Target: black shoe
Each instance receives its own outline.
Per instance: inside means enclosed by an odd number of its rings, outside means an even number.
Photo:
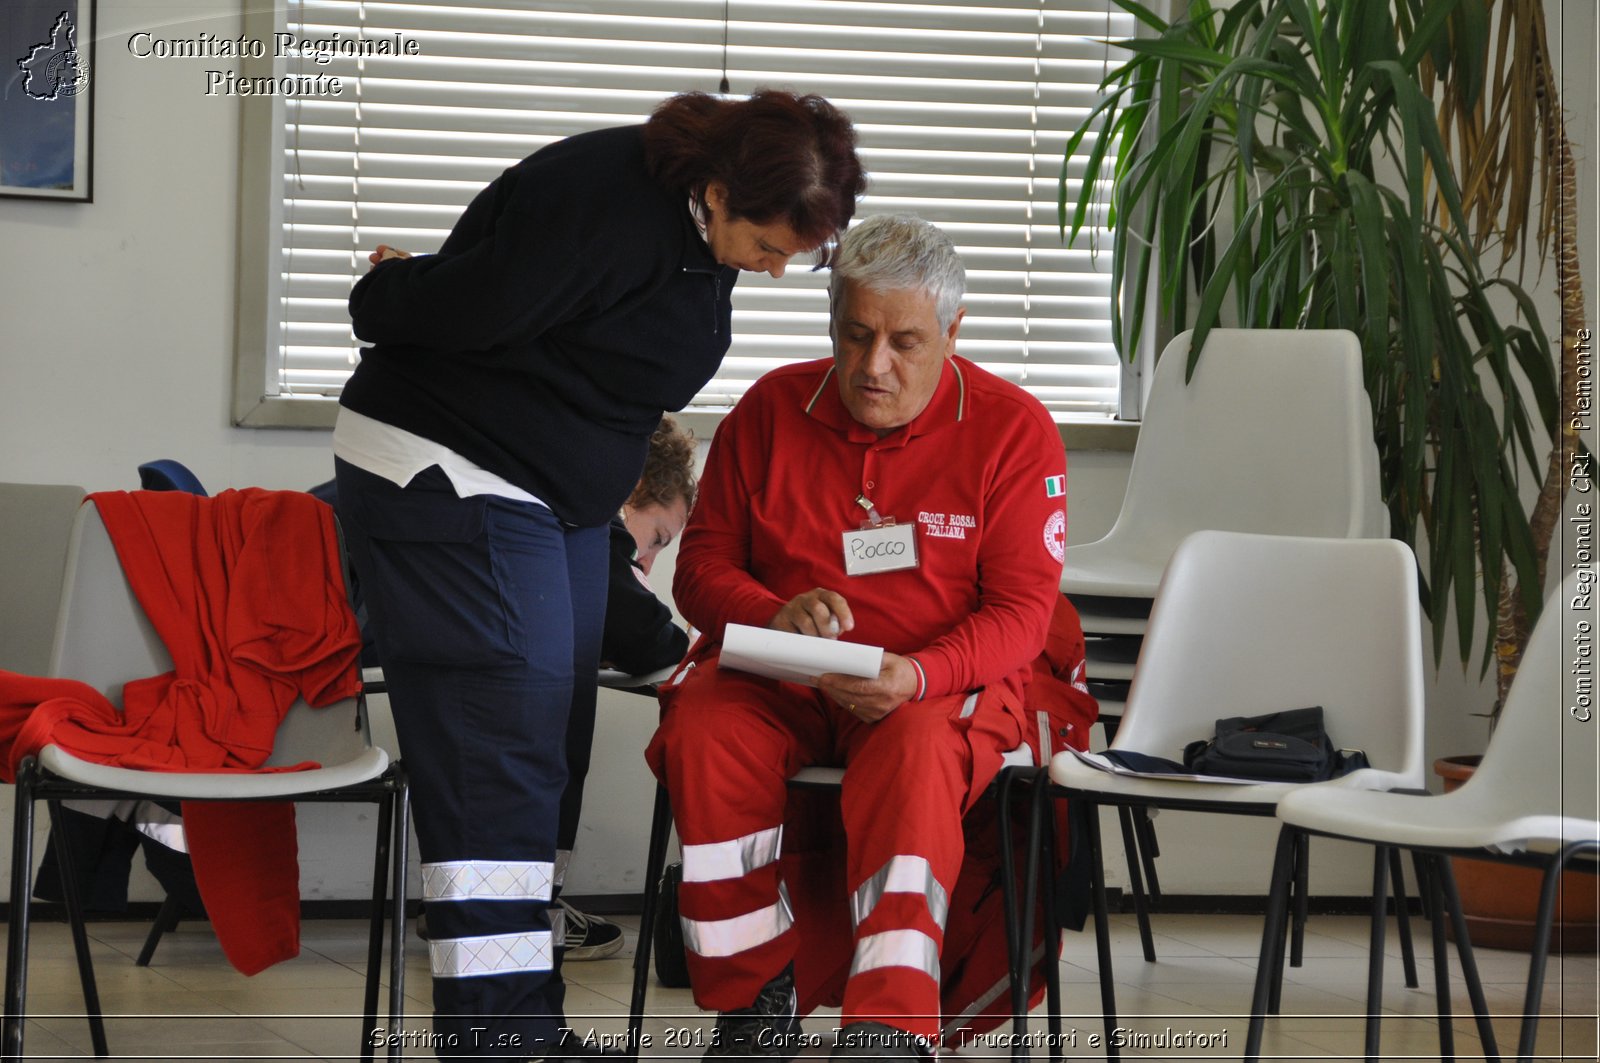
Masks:
[[[799,1053],[801,1028],[797,1016],[797,997],[794,985],[793,968],[791,963],[776,977],[765,985],[749,1008],[719,1014],[705,1058],[742,1057],[789,1060]]]
[[[842,1026],[830,1058],[874,1058],[886,1060],[924,1061],[933,1059],[933,1047],[928,1038],[878,1022],[855,1022]]]
[[[584,913],[572,907],[563,900],[557,902],[564,912],[566,943],[562,950],[563,962],[575,962],[601,959],[617,954],[623,947],[623,931],[621,927],[602,918]]]

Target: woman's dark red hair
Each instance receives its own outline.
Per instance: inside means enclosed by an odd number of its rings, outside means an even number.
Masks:
[[[830,264],[838,238],[855,212],[856,202],[867,182],[855,149],[855,132],[848,116],[819,95],[799,95],[777,90],[759,90],[746,100],[726,100],[698,92],[671,97],[658,106],[645,126],[646,155],[653,177],[666,186],[681,189],[698,204],[703,204],[707,185],[716,180],[728,187],[728,213],[762,225],[782,219],[809,245],[819,245],[819,264]]]

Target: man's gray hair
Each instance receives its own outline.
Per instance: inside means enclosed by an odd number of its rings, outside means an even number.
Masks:
[[[877,292],[919,290],[933,298],[940,327],[947,330],[956,317],[965,289],[965,269],[950,239],[941,229],[913,214],[870,216],[849,229],[840,244],[829,282],[830,305],[833,315],[839,312],[843,282],[850,281]]]

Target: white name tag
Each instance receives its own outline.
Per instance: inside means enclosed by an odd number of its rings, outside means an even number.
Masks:
[[[889,525],[844,532],[842,536],[845,572],[850,576],[860,576],[917,567],[918,559],[914,523],[902,525]]]

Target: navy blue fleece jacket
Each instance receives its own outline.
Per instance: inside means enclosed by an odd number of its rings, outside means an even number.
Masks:
[[[356,284],[348,302],[356,336],[370,344],[340,398],[345,407],[441,444],[544,500],[561,520],[580,527],[606,524],[632,490],[642,469],[651,434],[664,411],[681,409],[714,373],[729,345],[734,270],[718,265],[693,225],[685,190],[664,188],[646,170],[642,125],[586,132],[545,147],[504,172],[471,202],[437,254],[382,262]]]

